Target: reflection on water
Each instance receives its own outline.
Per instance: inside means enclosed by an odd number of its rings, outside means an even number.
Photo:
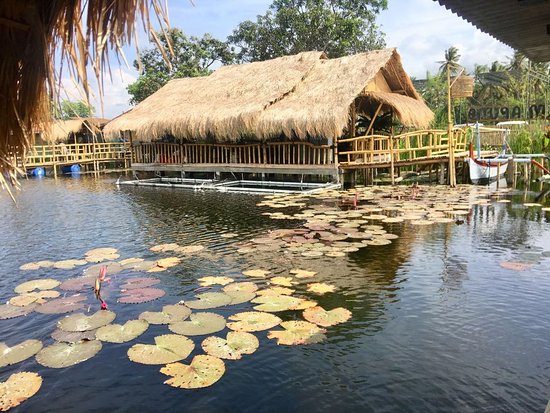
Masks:
[[[275,275],[286,275],[289,269],[301,267],[320,272],[315,280],[337,285],[337,292],[317,298],[324,308],[343,306],[354,312],[351,321],[329,329],[327,342],[303,347],[279,347],[263,333],[257,333],[261,343],[258,352],[239,361],[227,361],[227,374],[211,388],[197,391],[178,390],[162,384],[165,377],[154,367],[129,362],[125,354],[130,344],[106,344],[94,360],[62,370],[44,368],[31,359],[18,365],[0,368],[0,381],[15,371],[36,371],[45,378],[41,391],[15,411],[33,412],[114,411],[280,412],[289,411],[419,411],[542,411],[548,399],[547,386],[550,379],[550,322],[547,302],[550,295],[550,215],[539,208],[521,206],[525,194],[503,194],[516,202],[475,206],[464,222],[417,227],[406,224],[387,224],[387,230],[400,236],[390,245],[365,248],[341,258],[304,258],[265,251],[249,256],[236,254],[237,244],[277,228],[300,227],[301,221],[271,220],[256,205],[260,196],[198,192],[148,188],[115,188],[115,177],[97,180],[83,175],[78,181],[68,178],[24,181],[24,191],[18,195],[17,209],[4,197],[0,199],[0,300],[7,301],[17,283],[37,276],[63,278],[79,275],[80,271],[41,270],[36,273],[19,271],[19,265],[30,261],[78,258],[91,248],[109,246],[118,248],[123,258],[138,256],[146,258],[157,257],[148,248],[159,243],[203,244],[209,252],[186,258],[181,265],[158,275],[168,295],[153,303],[125,306],[113,304],[118,324],[135,317],[142,311],[189,298],[197,287],[197,278],[208,275],[240,276],[243,269],[259,267],[271,270]],[[57,316],[34,314],[27,317],[0,321],[0,340],[12,344],[33,337],[49,344]],[[152,342],[154,336],[167,333],[166,326],[152,326],[138,342]],[[500,267],[502,261],[518,261],[530,264],[527,270],[519,272]],[[285,319],[297,318],[296,313],[282,313]],[[222,238],[226,233],[237,233],[238,238]],[[223,308],[217,312],[225,316],[233,313]],[[535,191],[525,196],[532,201]],[[201,353],[198,345],[193,354]]]

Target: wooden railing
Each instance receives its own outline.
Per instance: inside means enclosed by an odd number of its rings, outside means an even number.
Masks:
[[[87,163],[97,161],[101,162],[123,160],[128,159],[130,154],[130,147],[128,143],[120,142],[109,142],[107,143],[65,144],[34,146],[30,149],[20,161],[21,166],[29,167],[38,166],[46,166],[58,164]]]
[[[254,144],[178,144],[154,142],[152,143],[135,143],[132,148],[132,163],[143,164],[216,164],[277,165],[328,165],[333,164],[331,145],[316,145],[305,142],[273,142]]]
[[[339,149],[340,161],[347,164],[385,164],[403,162],[411,162],[423,160],[440,158],[449,156],[449,149],[448,132],[443,130],[422,130],[394,136],[376,135],[371,135],[339,140]],[[454,149],[454,154],[463,153],[466,149],[466,133],[461,129],[453,129]]]

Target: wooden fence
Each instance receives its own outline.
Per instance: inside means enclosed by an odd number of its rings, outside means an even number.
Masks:
[[[201,164],[282,165],[330,165],[334,163],[331,146],[327,145],[316,145],[305,142],[275,142],[252,144],[177,144],[153,142],[155,143],[135,143],[132,148],[132,163],[143,164],[170,164],[174,165]]]
[[[130,147],[129,143],[119,142],[110,142],[106,143],[66,144],[33,146],[18,163],[23,167],[49,166],[54,165],[73,164],[77,163],[82,164],[97,162],[105,162],[123,160],[128,160],[130,155]]]
[[[441,130],[422,130],[394,136],[378,135],[371,135],[339,140],[339,148],[340,162],[343,166],[362,164],[375,166],[379,164],[402,164],[440,158],[445,158],[449,156],[449,147],[448,132]],[[455,155],[466,151],[466,133],[461,129],[453,129],[452,134],[454,141],[454,151]]]

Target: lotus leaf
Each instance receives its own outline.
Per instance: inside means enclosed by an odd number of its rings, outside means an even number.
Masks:
[[[270,271],[266,270],[258,269],[252,269],[254,270],[249,270],[241,272],[245,275],[245,276],[257,278],[266,278]]]
[[[22,307],[12,305],[8,304],[0,305],[0,320],[14,318],[27,315],[36,309],[36,306],[33,302],[32,304]]]
[[[35,262],[30,262],[25,264],[24,264],[19,267],[20,270],[28,271],[31,270],[37,270],[41,268],[40,264],[39,264]]]
[[[189,307],[193,309],[209,309],[223,306],[231,304],[232,298],[225,293],[217,292],[210,292],[206,293],[196,295],[197,300],[186,301],[185,304]]]
[[[85,253],[86,256],[93,255],[108,255],[115,254],[118,252],[116,248],[107,247],[103,247],[101,248],[97,248],[90,250]]]
[[[292,281],[292,277],[282,277],[278,276],[280,277],[274,277],[270,279],[270,283],[281,286],[290,287],[298,283]]]
[[[131,268],[136,264],[140,263],[144,261],[144,260],[145,259],[136,257],[134,258],[130,258],[124,259],[119,261],[119,264],[124,268]]]
[[[222,377],[225,372],[225,363],[219,358],[207,355],[196,355],[189,366],[182,363],[171,363],[160,369],[160,372],[172,378],[163,382],[171,386],[179,388],[192,389],[208,387],[215,383]]]
[[[247,332],[236,332],[232,331],[227,334],[226,339],[212,336],[207,338],[203,341],[201,346],[207,354],[223,359],[236,360],[241,358],[243,354],[251,354],[255,352],[259,346],[259,341],[255,335]]]
[[[317,306],[319,304],[315,301],[313,300],[302,299],[301,303],[291,309],[294,310],[305,310],[305,309]]]
[[[327,327],[342,323],[346,321],[351,318],[352,314],[349,310],[341,307],[333,309],[328,311],[319,306],[306,309],[303,313],[304,318],[308,321],[316,324],[323,327]]]
[[[148,287],[155,285],[160,283],[160,279],[152,277],[135,277],[126,279],[126,281],[121,287],[122,290],[136,289]]]
[[[380,246],[387,245],[391,244],[391,240],[385,238],[379,237],[380,238],[375,238],[371,240],[362,241],[367,245],[372,246]]]
[[[201,251],[205,249],[205,247],[201,245],[189,245],[191,246],[187,246],[179,247],[175,252],[183,254],[190,254],[195,253]]]
[[[37,373],[29,372],[20,372],[12,374],[5,382],[0,382],[0,411],[6,411],[17,406],[37,393],[42,384],[42,378]]]
[[[19,295],[11,298],[8,302],[11,305],[21,307],[25,307],[36,302],[39,298],[38,296],[31,294],[25,294],[23,295]]]
[[[68,332],[79,332],[93,330],[106,325],[112,322],[116,318],[116,314],[114,312],[107,310],[100,310],[90,316],[83,314],[74,314],[66,317],[57,323],[58,328]]]
[[[257,295],[264,296],[272,296],[287,295],[291,295],[296,291],[294,290],[289,288],[281,287],[275,286],[277,287],[272,287],[265,289],[257,291]]]
[[[186,358],[193,350],[195,345],[189,338],[175,334],[168,334],[155,337],[155,344],[137,344],[131,347],[127,353],[130,360],[142,364],[154,365],[172,363]]]
[[[326,339],[326,330],[319,327],[315,324],[304,321],[286,321],[281,323],[281,326],[286,330],[278,331],[272,330],[268,332],[268,339],[277,339],[277,344],[281,345],[291,345],[312,344],[320,342]]]
[[[504,261],[500,263],[500,267],[507,269],[518,271],[524,271],[528,269],[533,265],[531,264],[524,263],[518,262]]]
[[[149,326],[148,322],[144,320],[129,320],[124,325],[116,324],[112,324],[101,327],[96,331],[96,338],[101,341],[115,343],[124,343],[133,340],[145,332]]]
[[[230,296],[232,300],[230,304],[233,305],[241,304],[249,301],[255,298],[256,294],[252,292],[238,291],[230,291],[224,293]]]
[[[317,294],[322,295],[329,292],[334,292],[336,288],[335,286],[324,283],[311,283],[313,284],[308,284],[307,289],[309,291]]]
[[[223,289],[224,292],[255,292],[258,290],[258,286],[255,283],[251,282],[236,282],[238,283],[233,283],[226,285]]]
[[[156,265],[159,267],[164,268],[169,268],[173,267],[177,265],[181,262],[181,258],[177,257],[171,257],[167,258],[164,258],[156,261]]]
[[[296,278],[307,278],[314,277],[317,273],[318,272],[304,270],[298,269],[292,269],[291,271],[290,269],[290,273],[295,275]]]
[[[101,254],[99,253],[95,254],[86,255],[84,259],[88,262],[93,262],[98,263],[106,261],[113,261],[121,257],[120,256],[120,255],[116,253],[108,254]]]
[[[144,261],[129,265],[124,267],[126,268],[130,268],[136,271],[148,271],[153,268],[156,268],[156,262],[154,261]]]
[[[132,289],[124,291],[121,296],[118,300],[118,302],[126,304],[135,304],[142,303],[154,300],[159,298],[165,295],[165,291],[157,288],[142,288],[138,289]]]
[[[310,251],[305,251],[301,253],[302,256],[307,257],[319,257],[324,255],[325,254],[321,251],[317,251],[314,250]]]
[[[22,283],[15,287],[15,292],[21,294],[28,293],[37,290],[49,290],[54,288],[60,285],[59,281],[52,279],[36,279],[38,280],[33,280]]]
[[[66,313],[82,309],[85,307],[86,296],[77,294],[72,296],[55,299],[36,307],[35,311],[40,313],[47,314],[59,314]]]
[[[235,314],[227,318],[233,322],[227,323],[227,327],[235,331],[254,332],[266,330],[274,327],[282,322],[281,318],[269,313],[253,311],[254,312],[244,312]]]
[[[169,329],[173,332],[178,334],[191,336],[211,334],[222,330],[225,328],[226,322],[224,317],[214,313],[205,312],[201,313],[192,313],[189,321],[179,321],[169,325]]]
[[[60,284],[59,288],[63,290],[72,291],[77,291],[88,288],[88,289],[93,288],[96,278],[95,276],[82,276],[80,277],[73,278],[66,280]]]
[[[34,340],[26,340],[14,346],[10,347],[4,343],[0,341],[0,367],[4,367],[10,365],[18,363],[29,358],[33,356],[42,349],[42,342],[38,340]]]
[[[125,268],[121,264],[115,261],[110,261],[108,262],[102,262],[91,266],[87,268],[83,271],[83,275],[95,278],[99,276],[100,272],[103,267],[107,267],[107,274],[116,274],[121,272]]]
[[[226,234],[221,234],[221,238],[233,238],[238,237],[238,234],[234,233],[224,233]]]
[[[155,265],[151,267],[151,268],[146,271],[149,273],[153,273],[166,271],[168,269],[165,267],[163,267],[156,265],[156,262]]]
[[[255,298],[252,302],[260,305],[255,306],[254,309],[258,311],[274,312],[278,312],[290,310],[294,309],[302,303],[302,299],[284,295],[280,295],[278,296],[263,296]]]
[[[62,368],[78,364],[87,360],[93,357],[101,350],[102,346],[101,342],[98,340],[93,340],[89,341],[83,341],[75,343],[56,343],[44,348],[35,356],[38,363],[46,367],[55,368]]]
[[[163,307],[161,312],[144,312],[139,315],[139,319],[145,320],[150,324],[160,325],[173,323],[178,321],[182,321],[188,318],[191,313],[191,309],[185,305],[181,304],[177,304],[173,305],[167,305]]]
[[[54,262],[49,260],[44,260],[34,263],[37,265],[41,267],[42,268],[52,268],[54,264]]]
[[[177,250],[179,247],[179,245],[175,243],[164,243],[166,244],[162,244],[156,245],[150,248],[151,251],[156,252],[168,252]]]
[[[57,269],[64,269],[66,270],[73,269],[77,266],[85,265],[89,262],[85,260],[68,259],[70,260],[64,260],[58,261],[54,263],[53,267]]]
[[[96,331],[92,330],[81,332],[67,332],[61,329],[57,329],[50,335],[55,341],[69,343],[76,343],[84,340],[87,341],[94,340],[96,339],[95,335]]]
[[[224,286],[233,282],[234,280],[235,279],[229,277],[223,276],[206,276],[208,277],[203,277],[198,279],[200,285],[204,287],[215,285],[220,285]]]

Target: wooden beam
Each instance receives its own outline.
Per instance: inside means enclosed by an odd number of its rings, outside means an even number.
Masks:
[[[365,135],[369,135],[370,132],[373,126],[374,122],[376,118],[380,112],[382,108],[383,104],[381,103],[380,103],[373,117],[372,118],[368,128],[365,134]]]

